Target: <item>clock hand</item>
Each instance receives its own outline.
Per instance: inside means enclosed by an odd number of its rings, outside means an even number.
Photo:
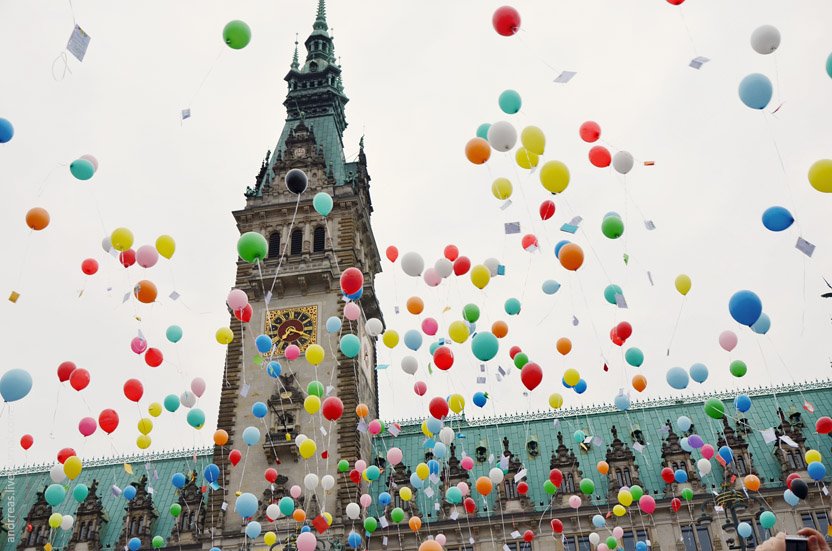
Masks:
[[[303,334],[302,332],[293,327],[289,327],[286,331],[281,338],[281,339],[285,340],[290,334],[294,333],[298,334],[302,336]]]

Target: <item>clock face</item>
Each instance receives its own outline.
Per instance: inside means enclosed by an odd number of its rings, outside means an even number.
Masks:
[[[293,150],[293,156],[296,158],[300,158],[306,155],[306,149],[302,147],[298,147]]]
[[[265,332],[271,337],[274,347],[272,351],[276,354],[282,354],[288,345],[293,344],[299,347],[302,352],[311,344],[315,343],[317,339],[317,306],[309,306],[274,310],[267,313]]]

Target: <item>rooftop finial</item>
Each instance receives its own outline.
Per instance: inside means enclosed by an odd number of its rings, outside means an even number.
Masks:
[[[292,70],[293,69],[298,69],[299,65],[298,52],[298,35],[296,32],[296,38],[294,43],[295,45],[293,57],[291,65]]]
[[[314,22],[313,28],[317,30],[328,30],[326,19],[326,11],[325,0],[319,0],[315,23]]]

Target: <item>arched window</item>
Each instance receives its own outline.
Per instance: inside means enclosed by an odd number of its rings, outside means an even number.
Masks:
[[[625,467],[623,471],[624,483],[621,485],[627,486],[629,486],[628,487],[632,485],[631,474],[629,467]]]
[[[268,250],[268,258],[279,258],[281,251],[280,249],[281,241],[280,231],[278,230],[269,235]]]
[[[514,483],[513,479],[506,478],[504,481],[504,491],[506,499],[517,499],[519,496],[517,489]]]
[[[136,535],[138,526],[138,523],[136,518],[134,518],[130,520],[128,535]]]
[[[83,521],[80,525],[79,536],[79,540],[83,542],[84,541],[86,541],[88,532],[88,523]]]
[[[564,474],[564,483],[563,481],[564,489],[564,493],[573,493],[575,490],[575,482],[573,472],[569,471]]]
[[[622,472],[620,468],[616,468],[615,470],[616,478],[617,481],[619,486],[625,486],[624,478]]]
[[[319,226],[314,229],[313,240],[313,252],[323,252],[325,247],[325,238],[326,230],[323,226]]]
[[[294,229],[291,234],[291,254],[294,255],[301,254],[302,250],[303,233],[301,229]]]

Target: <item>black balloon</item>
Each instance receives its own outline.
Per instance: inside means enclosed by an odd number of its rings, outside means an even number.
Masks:
[[[809,492],[809,488],[806,482],[801,479],[794,479],[791,484],[791,490],[799,499],[804,500],[808,498]]]
[[[301,169],[292,169],[285,175],[285,182],[288,190],[298,195],[302,193],[306,190],[308,183],[307,175]]]

